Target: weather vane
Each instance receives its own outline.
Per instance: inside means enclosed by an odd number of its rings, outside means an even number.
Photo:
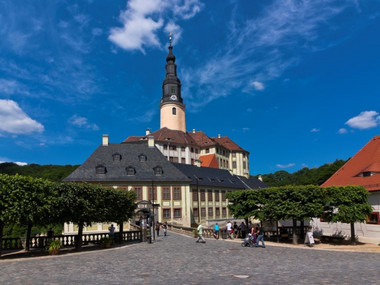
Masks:
[[[172,32],[170,32],[169,35],[169,41],[171,47],[172,37]]]

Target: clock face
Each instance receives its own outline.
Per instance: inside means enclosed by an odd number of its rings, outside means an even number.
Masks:
[[[177,100],[177,96],[175,95],[171,95],[170,98],[172,100]]]

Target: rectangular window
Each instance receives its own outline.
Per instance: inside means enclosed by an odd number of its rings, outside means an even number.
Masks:
[[[232,162],[232,166],[235,170],[237,166],[236,164],[236,161],[234,161]]]
[[[173,187],[173,200],[181,200],[181,188],[179,187]]]
[[[206,148],[206,151],[204,152],[209,153],[210,149],[209,151],[209,148]]]
[[[246,163],[247,162],[243,161],[243,169],[246,169]]]
[[[169,157],[169,161],[172,162],[173,162],[174,158],[173,157]]]
[[[215,209],[216,213],[215,212],[216,217],[220,217],[220,208],[217,208]]]
[[[183,164],[187,163],[186,162],[185,158],[181,158],[181,163]]]
[[[209,217],[213,217],[213,208],[208,208],[208,215]]]
[[[223,207],[222,210],[222,217],[226,217],[227,216],[227,212],[225,207]]]
[[[366,224],[378,224],[376,225],[380,224],[380,213],[378,212],[373,212],[369,215],[368,215]]]
[[[169,219],[170,217],[170,209],[163,209],[163,218],[165,219]]]
[[[171,94],[175,94],[176,92],[176,88],[175,87],[171,87]]]
[[[206,209],[205,208],[201,208],[201,217],[206,217]]]
[[[193,154],[194,151],[194,148],[192,146],[190,150]]]
[[[174,218],[181,218],[182,217],[181,214],[181,210],[183,209],[174,209]]]
[[[134,187],[134,190],[136,194],[136,200],[142,200],[142,188],[140,187]]]
[[[163,146],[164,151],[165,150],[167,150],[167,145],[165,143]]]
[[[173,161],[174,163],[178,163],[178,157],[173,157]]]
[[[148,190],[148,200],[157,200],[157,191],[156,187],[152,188],[153,187],[149,187]]]
[[[170,150],[174,150],[175,151],[176,150],[176,146],[174,145],[170,145]]]
[[[208,191],[208,201],[212,201],[211,202],[213,201],[212,192],[213,191]]]
[[[198,208],[193,208],[193,217],[198,217],[199,213],[198,212]]]
[[[185,152],[185,148],[186,149],[183,145],[181,148],[182,153],[183,152]]]
[[[221,192],[222,194],[222,201],[226,201],[226,198],[225,193],[227,192],[223,191]]]
[[[162,194],[163,200],[168,200],[172,199],[170,197],[170,187],[163,187],[162,190]]]
[[[205,190],[200,189],[202,190],[200,190],[201,201],[205,201]]]
[[[198,191],[197,190],[193,190],[193,201],[198,201]]]
[[[215,201],[218,202],[220,201],[220,198],[219,191],[215,191]]]

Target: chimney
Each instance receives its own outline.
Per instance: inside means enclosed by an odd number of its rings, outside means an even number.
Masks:
[[[201,167],[201,160],[197,159],[196,159],[194,164],[196,165],[194,166]]]
[[[148,147],[150,148],[154,148],[155,147],[154,136],[148,136]]]
[[[194,129],[193,128],[192,133],[196,133],[196,130]]]
[[[221,134],[218,134],[218,138],[221,138]]]
[[[108,146],[109,142],[109,135],[107,134],[103,134],[102,137],[102,145],[104,146]]]
[[[258,175],[258,180],[263,181],[262,176],[260,175]]]
[[[147,128],[146,131],[145,135],[147,136],[151,134],[149,133],[151,133],[149,128]]]

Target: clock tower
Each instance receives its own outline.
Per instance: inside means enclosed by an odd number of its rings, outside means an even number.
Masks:
[[[172,52],[173,48],[171,44],[172,37],[169,33],[169,53],[166,59],[167,63],[165,69],[166,67],[166,75],[162,85],[162,96],[160,106],[160,128],[168,127],[168,129],[177,130],[184,132],[186,132],[185,105],[183,104],[183,100],[181,96],[181,83],[177,75],[177,66],[175,63],[175,57]]]

